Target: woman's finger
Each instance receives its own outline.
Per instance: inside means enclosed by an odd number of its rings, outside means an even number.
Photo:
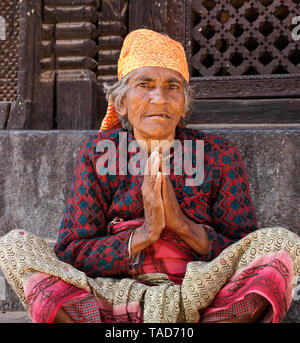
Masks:
[[[160,164],[160,158],[158,153],[156,154],[155,154],[151,163],[152,168],[151,170],[151,174],[152,176],[156,176],[159,170]]]
[[[154,192],[157,197],[158,195],[160,199],[161,197],[161,191],[162,179],[162,175],[160,171],[158,171],[156,177],[155,176]]]
[[[145,168],[145,172],[144,175],[147,176],[152,175],[152,170],[155,157],[159,154],[158,150],[154,150],[150,155],[147,160]]]

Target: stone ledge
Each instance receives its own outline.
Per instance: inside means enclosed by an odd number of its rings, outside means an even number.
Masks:
[[[237,123],[212,124],[211,124],[206,123],[208,124],[196,124],[186,126],[189,128],[199,129],[204,131],[207,130],[211,130],[215,131],[220,130],[227,130],[231,131],[236,130],[246,130],[250,131],[257,130],[264,130],[271,131],[278,130],[282,131],[287,130],[300,130],[300,123],[255,123],[251,124]]]

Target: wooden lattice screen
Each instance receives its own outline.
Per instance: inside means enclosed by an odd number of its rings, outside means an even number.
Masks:
[[[253,1],[237,0],[204,0],[206,1],[197,0],[192,3],[193,26],[192,35],[192,55],[191,62],[193,69],[193,76],[223,76],[248,75],[295,74],[300,72],[300,53],[299,42],[293,41],[291,37],[293,17],[300,15],[300,0],[287,1],[275,0],[257,0]]]
[[[186,47],[191,69],[192,81],[197,99],[254,98],[275,98],[300,97],[300,51],[299,42],[292,39],[293,18],[300,15],[300,0],[253,0],[249,1],[241,0],[188,0],[187,6],[186,33]]]

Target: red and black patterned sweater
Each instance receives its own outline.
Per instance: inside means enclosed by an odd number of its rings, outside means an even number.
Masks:
[[[116,217],[126,220],[143,217],[143,206],[141,188],[143,180],[143,175],[98,175],[96,169],[97,160],[105,153],[96,151],[96,147],[100,140],[107,139],[115,143],[117,167],[118,172],[119,144],[119,132],[127,133],[122,128],[99,133],[85,140],[81,149],[72,181],[70,193],[60,227],[58,240],[55,247],[55,251],[59,259],[68,263],[92,277],[103,276],[125,277],[133,267],[128,252],[128,241],[136,225],[113,235],[109,235],[108,224]],[[184,140],[204,140],[204,181],[201,185],[191,187],[186,185],[185,181],[186,175],[174,175],[171,168],[170,178],[172,182],[178,202],[183,212],[195,222],[209,225],[214,229],[207,229],[210,245],[209,255],[201,256],[194,252],[194,260],[209,261],[215,258],[222,250],[251,232],[258,229],[257,222],[250,194],[246,172],[237,149],[233,143],[220,137],[211,135],[198,130],[188,129],[182,129],[177,127],[175,138],[184,144]],[[133,133],[128,131],[128,144],[134,140]],[[128,152],[127,157],[128,162],[135,153]],[[140,255],[140,265],[143,261],[143,250]],[[139,270],[139,263],[134,267]]]

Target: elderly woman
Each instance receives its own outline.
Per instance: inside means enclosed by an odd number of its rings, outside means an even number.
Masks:
[[[292,302],[293,283],[300,272],[300,240],[296,235],[282,228],[258,229],[245,170],[235,144],[224,139],[184,127],[184,122],[191,105],[188,68],[183,47],[168,37],[148,30],[132,31],[126,38],[121,53],[118,66],[119,81],[108,89],[109,106],[99,133],[84,142],[77,163],[69,197],[54,250],[41,239],[28,232],[14,230],[0,240],[0,265],[7,279],[19,297],[34,322],[225,322],[281,321]],[[165,154],[159,142],[164,142],[170,148],[175,140],[182,146],[187,142],[204,141],[204,177],[201,184],[189,185],[186,181],[192,177],[185,170],[179,175],[175,173],[176,151]],[[133,158],[133,152],[127,148],[134,142],[138,142],[138,146],[146,157],[144,174],[119,173],[125,168],[120,159]],[[108,141],[114,143],[116,167],[106,173],[99,172],[107,161],[108,152],[99,149],[99,142]],[[197,160],[197,144],[192,144],[192,162]],[[170,166],[170,173],[163,173],[166,163]]]

